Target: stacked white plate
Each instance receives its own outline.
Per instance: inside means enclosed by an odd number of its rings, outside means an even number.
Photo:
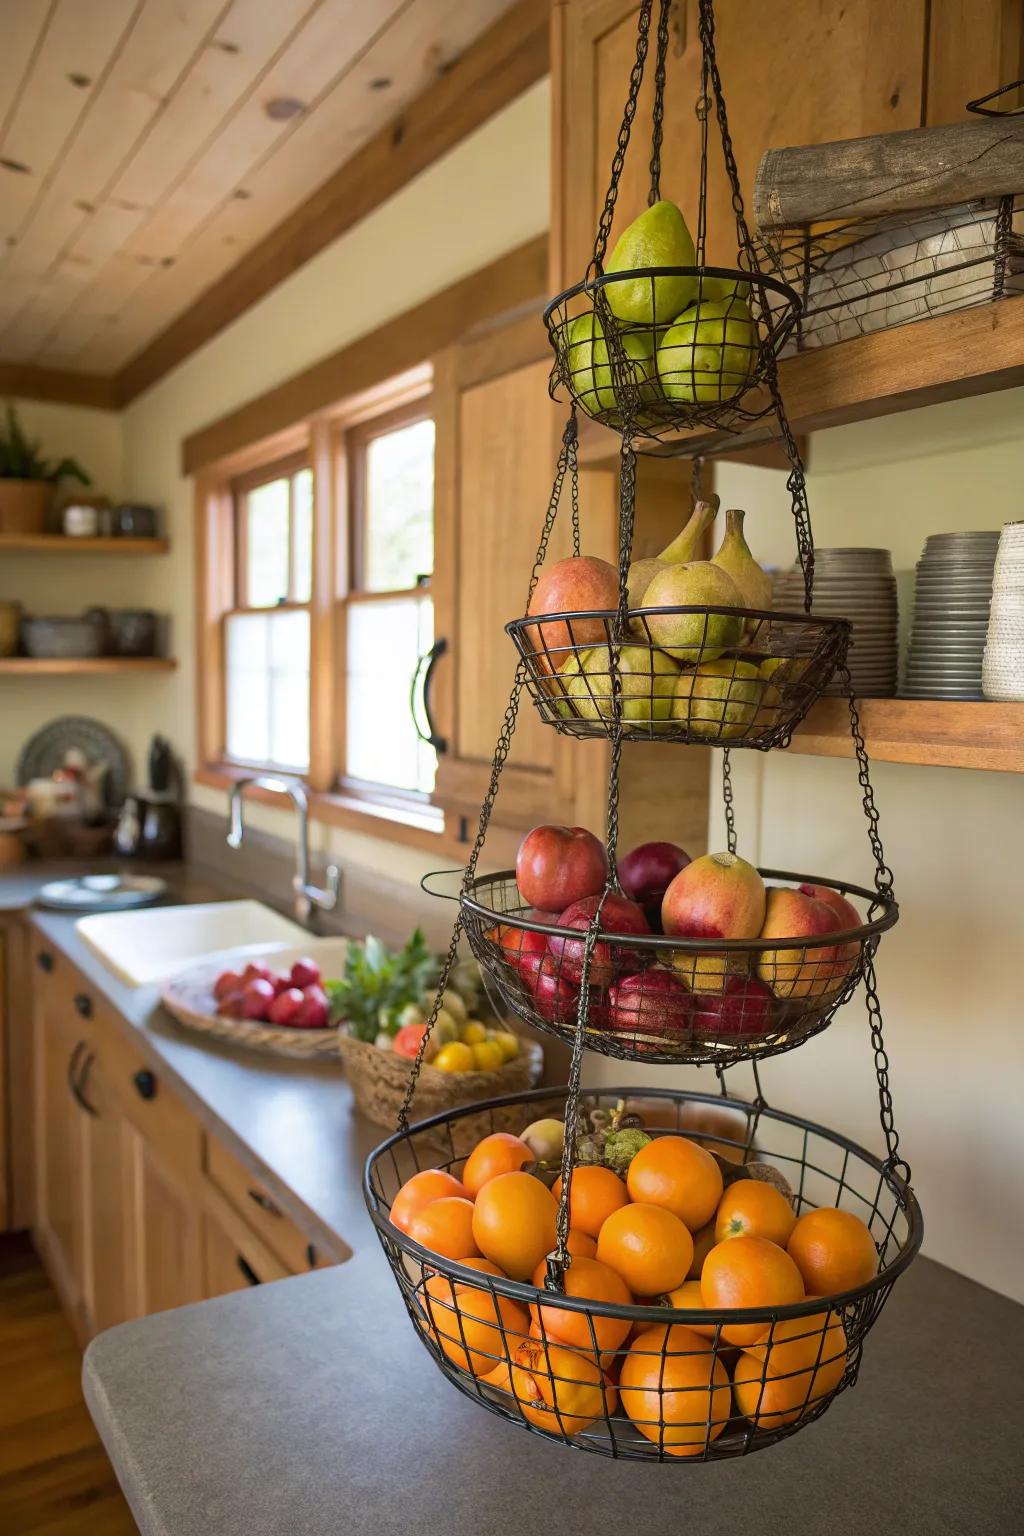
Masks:
[[[935,534],[927,538],[916,572],[914,618],[902,693],[907,698],[978,699],[982,694],[982,659],[988,627],[994,565],[999,541],[998,530]]]
[[[889,550],[869,548],[816,549],[812,612],[817,615],[846,618],[853,626],[848,662],[855,693],[863,697],[894,697],[898,678],[898,608],[896,583]],[[803,609],[803,578],[798,565],[776,578],[773,588],[773,604],[779,610],[797,612]],[[845,692],[838,680],[826,691],[837,695]]]
[[[983,693],[986,698],[1015,701],[1024,701],[1024,521],[1004,524],[999,541],[993,576],[991,611],[983,660]]]

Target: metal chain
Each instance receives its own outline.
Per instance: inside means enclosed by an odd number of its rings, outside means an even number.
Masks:
[[[713,0],[699,0],[698,30],[702,49],[702,69],[710,80],[722,142],[726,169],[731,189],[731,201],[735,217],[739,251],[747,260],[748,270],[755,270],[757,265],[753,245],[746,220],[742,192],[728,124],[722,84],[715,51],[715,28]]]
[[[568,1236],[570,1227],[571,1185],[576,1156],[576,1141],[579,1113],[579,1100],[589,1003],[591,963],[600,925],[600,913],[608,893],[607,888],[586,934],[583,953],[581,984],[577,1008],[577,1017],[568,1077],[566,1105],[564,1117],[564,1138],[561,1163],[561,1188],[556,1224],[556,1249],[547,1256],[545,1289],[558,1292],[564,1291],[564,1273],[572,1261],[568,1248]]]
[[[497,742],[488,788],[482,805],[477,834],[463,874],[461,890],[465,895],[471,886],[479,857],[485,841],[502,771],[510,749],[521,696],[526,679],[526,663],[521,660],[517,666],[514,683]],[[427,1046],[441,1008],[444,994],[455,959],[463,927],[463,915],[460,907],[440,977],[432,1009],[413,1061],[409,1079],[398,1114],[398,1130],[405,1134],[409,1127],[408,1116]]]
[[[737,838],[735,824],[733,787],[732,786],[730,748],[726,747],[722,753],[722,789],[727,839],[727,851],[735,856],[737,848]]]
[[[994,257],[992,299],[1000,299],[1004,296],[1007,265],[1013,233],[1013,216],[1015,199],[1011,196],[1004,196],[999,200],[995,222]]]
[[[571,421],[572,431],[570,440],[567,444],[568,465],[570,476],[571,502],[571,521],[573,556],[579,559],[581,552],[578,448],[578,427],[575,401],[572,406]]]
[[[661,153],[663,137],[664,97],[669,28],[669,16],[672,0],[661,0],[657,30],[656,63],[654,79],[654,100],[652,112],[652,153],[650,163],[650,185],[648,197],[648,206],[660,201]]]
[[[702,482],[705,460],[704,455],[694,455],[691,465],[691,496],[694,507],[702,498]]]
[[[619,185],[642,81],[648,48],[650,24],[653,0],[642,0],[639,17],[636,56],[631,73],[628,97],[618,134],[616,148],[612,163],[611,177],[600,219],[591,262],[588,272],[588,277],[601,272],[613,221]]]
[[[852,738],[858,766],[858,781],[861,787],[863,808],[868,825],[868,838],[876,862],[875,887],[879,895],[889,897],[893,895],[894,874],[887,864],[880,834],[880,820],[871,783],[869,759],[860,725],[860,720],[849,667],[845,659],[837,669],[848,699]]]
[[[804,611],[810,613],[812,608],[815,561],[813,533],[806,490],[805,470],[797,442],[791,428],[780,390],[777,359],[772,348],[767,348],[765,376],[783,444],[791,467],[787,482],[787,488],[790,494],[798,557],[804,580]],[[768,298],[762,292],[761,301],[767,315]]]
[[[553,486],[531,574],[524,612],[527,612],[545,560],[548,544],[560,504],[562,489],[567,468],[572,466],[574,541],[578,540],[578,524],[579,518],[577,456],[578,425],[575,405],[573,405],[563,433]]]
[[[864,974],[865,994],[879,1095],[880,1120],[887,1149],[887,1166],[897,1172],[909,1184],[911,1180],[911,1171],[908,1162],[899,1156],[899,1137],[895,1124],[889,1077],[890,1065],[883,1037],[883,1021],[874,966],[874,944],[865,959]]]

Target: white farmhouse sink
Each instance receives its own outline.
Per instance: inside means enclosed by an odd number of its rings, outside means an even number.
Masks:
[[[74,925],[85,943],[120,980],[130,986],[148,985],[221,954],[260,956],[286,950],[303,952],[316,942],[303,927],[256,900],[150,908],[134,912],[98,914],[81,918]]]

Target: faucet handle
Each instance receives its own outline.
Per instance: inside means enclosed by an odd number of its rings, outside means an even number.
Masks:
[[[326,888],[321,888],[302,881],[298,875],[292,882],[298,896],[308,902],[310,906],[325,911],[333,910],[337,904],[340,892],[340,869],[332,863],[325,868]]]

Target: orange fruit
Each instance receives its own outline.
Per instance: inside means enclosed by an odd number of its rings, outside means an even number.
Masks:
[[[668,1293],[668,1301],[673,1308],[684,1311],[695,1310],[707,1310],[702,1294],[699,1280],[688,1278],[682,1284]],[[687,1321],[684,1325],[705,1338],[714,1339],[717,1330],[715,1324],[706,1324]]]
[[[725,1189],[718,1207],[715,1223],[715,1239],[721,1241],[741,1236],[762,1237],[784,1248],[796,1223],[796,1216],[789,1202],[779,1190],[767,1182],[755,1179],[741,1179],[732,1183]]]
[[[644,1297],[661,1295],[680,1285],[686,1276],[692,1257],[693,1245],[690,1233],[679,1218],[663,1206],[639,1203],[624,1206],[610,1215],[602,1227],[598,1240],[597,1258],[616,1272],[635,1295]]]
[[[533,1175],[522,1172],[508,1172],[491,1179],[482,1187],[473,1208],[472,1233],[476,1248],[514,1279],[524,1281],[530,1279],[539,1262],[555,1247],[557,1204],[550,1190]]]
[[[597,1239],[604,1222],[611,1213],[628,1203],[630,1197],[625,1184],[611,1169],[596,1165],[583,1165],[573,1170],[570,1187],[570,1226]],[[551,1190],[557,1202],[561,1199],[562,1180],[560,1176]]]
[[[595,1258],[597,1249],[596,1238],[587,1233],[571,1228],[567,1238],[567,1247],[570,1254],[575,1257]]]
[[[528,1421],[556,1435],[568,1436],[586,1430],[595,1420],[613,1413],[617,1395],[593,1359],[561,1346],[530,1340],[519,1345],[513,1354],[510,1376],[513,1393],[520,1411]]]
[[[574,1311],[559,1307],[553,1294],[551,1304],[530,1305],[531,1315],[541,1328],[543,1337],[593,1354],[595,1346],[599,1353],[615,1350],[623,1342],[631,1326],[631,1320]],[[625,1283],[615,1271],[596,1259],[576,1258],[563,1275],[564,1295],[596,1302],[624,1306],[632,1305],[633,1297]],[[544,1287],[545,1265],[543,1259],[533,1274],[533,1284],[539,1288]]]
[[[391,1208],[390,1221],[400,1230],[408,1234],[412,1220],[417,1213],[433,1200],[444,1197],[470,1198],[469,1192],[464,1185],[450,1174],[442,1170],[426,1169],[414,1175],[404,1183],[396,1196]]]
[[[708,1309],[763,1308],[792,1304],[804,1298],[805,1291],[799,1270],[786,1252],[765,1238],[741,1236],[722,1241],[713,1248],[705,1261],[701,1276],[701,1293]],[[767,1323],[727,1325],[722,1328],[722,1336],[727,1342],[744,1346],[755,1343],[766,1331]]]
[[[412,1239],[431,1251],[454,1260],[480,1255],[473,1236],[474,1205],[467,1198],[446,1196],[432,1201],[413,1217],[408,1234]]]
[[[635,1155],[628,1168],[627,1182],[630,1198],[635,1202],[665,1207],[681,1220],[692,1233],[710,1221],[724,1192],[722,1174],[713,1156],[695,1142],[683,1137],[669,1135],[655,1138]]]
[[[835,1295],[862,1285],[878,1272],[879,1258],[870,1231],[861,1219],[849,1212],[831,1208],[821,1208],[808,1211],[797,1219],[787,1244],[787,1250],[801,1274],[808,1294]]]
[[[821,1313],[808,1317],[780,1320],[760,1342],[741,1353],[735,1368],[733,1387],[737,1410],[759,1428],[774,1428],[794,1422],[837,1389],[846,1369],[846,1336],[837,1313]]]
[[[641,1334],[627,1353],[620,1372],[619,1393],[622,1407],[641,1433],[671,1456],[699,1456],[707,1444],[717,1438],[725,1427],[731,1412],[728,1375],[705,1339],[686,1326],[680,1325],[656,1326]]]
[[[718,1240],[715,1235],[715,1224],[713,1220],[692,1233],[693,1239],[694,1251],[687,1277],[689,1279],[699,1278],[705,1259]]]
[[[436,1273],[426,1281],[424,1301],[432,1332],[444,1354],[457,1366],[475,1376],[485,1376],[504,1363],[528,1332],[529,1318],[525,1308],[513,1300]],[[464,1263],[486,1274],[501,1275],[501,1271],[487,1259],[467,1259]]]
[[[518,1137],[504,1132],[498,1132],[485,1137],[472,1151],[463,1168],[463,1181],[471,1198],[475,1198],[485,1183],[503,1173],[516,1171],[535,1160],[530,1147]]]

